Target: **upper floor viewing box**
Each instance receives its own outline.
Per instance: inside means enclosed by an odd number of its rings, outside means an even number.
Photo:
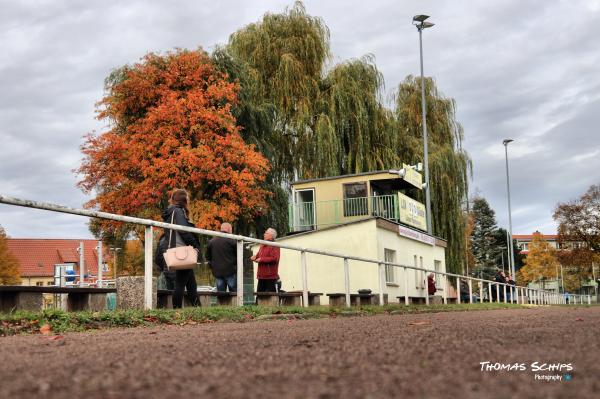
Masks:
[[[292,183],[292,201],[289,206],[289,214],[290,232],[296,232],[319,229],[371,217],[376,216],[400,223],[422,230],[426,230],[425,209],[424,205],[413,198],[422,188],[422,177],[412,166],[404,165],[403,169],[368,172],[364,173],[298,181]]]

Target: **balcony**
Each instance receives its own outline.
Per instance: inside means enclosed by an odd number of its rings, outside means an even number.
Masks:
[[[298,232],[318,229],[339,224],[362,219],[373,216],[382,217],[396,222],[400,221],[399,202],[398,194],[367,197],[351,198],[350,199],[315,202],[308,202],[294,203],[289,205],[289,226],[290,232]]]

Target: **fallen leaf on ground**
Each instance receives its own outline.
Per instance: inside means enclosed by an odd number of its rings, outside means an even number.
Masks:
[[[429,325],[430,323],[431,322],[423,321],[420,321],[416,322],[409,322],[409,325],[416,325],[414,326],[423,325]]]
[[[53,335],[55,336],[45,337],[45,339],[54,341],[59,340],[64,338],[64,336],[60,335]]]
[[[576,321],[583,321],[583,319],[581,318],[577,318]]]
[[[39,330],[41,334],[47,335],[52,333],[52,329],[50,325],[48,324],[43,324],[45,325],[41,326]]]

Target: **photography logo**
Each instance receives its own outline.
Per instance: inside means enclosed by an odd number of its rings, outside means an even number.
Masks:
[[[532,373],[535,380],[549,382],[570,381],[574,378],[571,372],[574,366],[570,363],[550,363],[534,362],[529,364],[523,363],[502,363],[485,361],[487,362],[480,362],[481,370],[483,372],[527,372]]]

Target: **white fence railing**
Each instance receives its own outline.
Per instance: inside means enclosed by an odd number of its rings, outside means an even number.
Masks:
[[[346,303],[350,307],[350,291],[349,260],[375,264],[378,268],[379,284],[379,303],[384,305],[385,265],[399,268],[403,273],[404,280],[408,288],[408,270],[414,270],[439,275],[444,283],[443,302],[448,303],[447,293],[448,279],[453,277],[457,281],[457,303],[461,302],[460,282],[464,279],[468,282],[469,291],[468,302],[474,303],[473,284],[477,282],[480,302],[484,300],[484,285],[487,284],[490,302],[494,296],[497,302],[503,301],[508,302],[509,293],[511,302],[523,304],[537,304],[541,305],[560,304],[584,304],[584,300],[591,305],[591,296],[585,295],[569,294],[569,301],[559,293],[519,286],[445,272],[419,267],[388,262],[315,249],[294,246],[243,236],[161,222],[152,220],[114,214],[86,209],[77,209],[54,204],[8,197],[0,194],[0,203],[11,205],[109,220],[141,225],[145,226],[145,234],[144,293],[144,304],[147,309],[152,308],[153,232],[153,227],[171,229],[215,237],[224,237],[236,240],[237,244],[237,299],[238,305],[243,306],[243,248],[244,242],[267,245],[300,252],[300,266],[302,275],[303,295],[303,305],[308,307],[308,286],[306,254],[310,253],[338,258],[343,261]],[[408,289],[405,289],[404,301],[407,306],[409,302]],[[429,305],[429,296],[425,294],[425,301]]]

